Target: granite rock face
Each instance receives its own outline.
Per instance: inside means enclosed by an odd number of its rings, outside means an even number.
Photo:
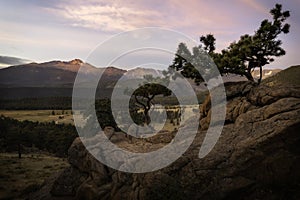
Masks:
[[[65,197],[77,199],[175,199],[300,199],[300,94],[300,88],[292,86],[270,87],[263,85],[257,86],[249,81],[240,83],[230,83],[226,84],[227,100],[227,111],[225,124],[221,136],[213,150],[205,157],[199,160],[198,153],[210,121],[210,102],[209,98],[203,103],[201,111],[200,128],[190,148],[176,161],[167,167],[157,171],[141,174],[124,173],[110,168],[97,161],[85,148],[78,137],[69,149],[69,156],[70,168],[66,169],[54,183],[51,191],[52,197]],[[159,148],[165,145],[165,141],[160,144],[155,140],[154,144],[149,140],[139,141],[139,147]],[[138,141],[131,143],[123,141],[120,146],[130,150],[140,150],[133,147]],[[184,126],[188,127],[193,122],[187,122]],[[146,150],[142,148],[141,153]]]

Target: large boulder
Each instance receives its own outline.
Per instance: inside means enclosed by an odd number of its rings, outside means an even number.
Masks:
[[[300,88],[292,86],[270,87],[264,85],[258,86],[248,82],[230,84],[226,85],[227,99],[227,112],[225,124],[221,136],[212,151],[202,159],[198,158],[199,149],[205,136],[210,119],[210,108],[209,99],[206,100],[201,110],[201,126],[193,143],[184,155],[168,167],[154,172],[139,174],[124,173],[107,167],[99,162],[87,152],[79,138],[74,141],[69,151],[69,160],[71,167],[61,174],[52,188],[52,196],[56,195],[81,199],[196,199],[300,199]],[[128,149],[133,149],[132,144],[123,142],[121,146]],[[157,144],[149,145],[150,140],[140,142],[145,146],[153,147]],[[73,177],[67,179],[68,174]]]

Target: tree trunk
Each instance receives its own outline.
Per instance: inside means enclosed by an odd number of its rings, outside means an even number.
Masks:
[[[254,79],[250,71],[249,71],[245,73],[246,78],[250,81],[254,82]]]
[[[21,158],[21,144],[19,142],[18,147],[18,156],[20,160]]]
[[[258,84],[260,84],[262,79],[262,66],[259,66],[260,70],[260,77],[258,81]]]
[[[144,110],[145,124],[148,125],[149,125],[151,121],[151,119],[149,115],[149,110],[151,109],[146,109]]]
[[[246,77],[249,81],[254,82],[254,79],[251,73],[251,70],[255,68],[255,62],[250,61],[249,63],[246,71],[245,74]]]

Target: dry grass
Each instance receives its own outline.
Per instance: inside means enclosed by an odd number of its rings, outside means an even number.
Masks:
[[[0,110],[0,115],[2,115],[22,121],[26,120],[36,122],[50,122],[54,121],[58,123],[70,124],[74,124],[73,117],[71,113],[71,110],[64,110],[66,111],[58,110],[54,110],[55,114],[54,116],[52,113],[53,110]]]
[[[9,153],[0,153],[0,199],[23,199],[22,197],[26,194],[38,190],[47,178],[51,176],[51,175],[60,171],[67,167],[69,165],[65,159],[59,158],[43,154],[30,154],[22,155],[21,159],[18,158],[17,154]]]

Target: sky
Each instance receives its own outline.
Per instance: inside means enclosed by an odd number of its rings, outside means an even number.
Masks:
[[[44,62],[54,60],[60,60],[67,61],[77,58],[87,61],[89,56],[97,46],[117,34],[124,32],[146,27],[156,27],[173,30],[183,34],[199,43],[199,36],[210,33],[214,34],[217,40],[217,51],[224,49],[232,42],[238,40],[240,36],[247,33],[252,35],[263,19],[270,19],[269,11],[277,3],[283,4],[283,9],[291,11],[291,16],[288,20],[292,27],[289,34],[280,36],[287,54],[271,63],[265,68],[285,68],[293,65],[300,64],[299,56],[300,32],[300,0],[283,0],[279,1],[265,0],[226,0],[222,1],[216,0],[166,0],[162,1],[156,0],[76,0],[71,1],[63,0],[0,0],[0,53],[0,67],[11,65],[18,64],[31,61],[38,62]],[[128,69],[136,65],[132,60],[143,60],[143,56],[157,55],[157,51],[152,54],[148,52],[141,55],[132,56],[126,61],[117,63],[117,67]],[[106,47],[106,55],[112,53],[118,46],[112,45]],[[161,56],[161,65],[167,66],[172,57],[166,59]],[[178,44],[174,43],[172,47],[175,51]],[[126,45],[126,41],[121,41],[120,46]],[[169,42],[161,39],[160,43]],[[156,64],[160,61],[156,59]]]

